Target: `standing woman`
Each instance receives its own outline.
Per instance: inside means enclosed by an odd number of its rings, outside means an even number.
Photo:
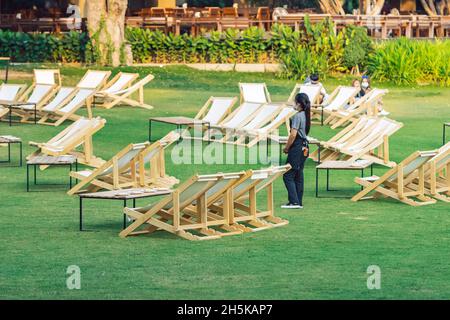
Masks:
[[[291,166],[291,169],[284,174],[283,178],[288,194],[288,203],[285,205],[280,206],[286,209],[299,209],[303,207],[304,173],[303,175],[304,164],[309,155],[309,148],[307,138],[311,125],[311,120],[310,101],[307,95],[303,93],[298,93],[295,98],[295,104],[294,109],[298,111],[290,120],[290,131],[287,143],[283,151],[288,154],[287,161]]]

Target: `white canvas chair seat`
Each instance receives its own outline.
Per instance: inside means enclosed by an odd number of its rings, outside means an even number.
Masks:
[[[1,101],[9,102],[13,102],[18,100],[21,94],[25,89],[25,85],[13,84],[1,84],[0,87],[0,118],[1,118],[9,113],[9,108],[5,107],[1,105]]]
[[[360,159],[369,160],[379,164],[392,167],[396,163],[389,161],[389,152],[388,141],[389,137],[401,128],[403,124],[387,118],[378,118],[363,116],[348,126],[328,141],[321,142],[321,160],[325,161],[330,160],[343,160],[354,161]],[[318,151],[311,152],[311,158],[315,160],[318,159]],[[374,151],[378,148],[378,152]]]
[[[349,105],[347,109],[343,110],[338,110],[330,114],[327,120],[327,123],[332,124],[331,128],[334,129],[347,123],[356,120],[356,118],[361,116],[365,114],[370,115],[376,115],[381,116],[389,114],[389,113],[378,111],[378,107],[379,103],[382,98],[388,91],[388,90],[374,88],[364,96],[358,99],[353,103]]]
[[[0,87],[0,101],[7,101],[9,102],[16,101],[21,93],[25,88],[25,85],[15,84],[1,84]]]
[[[227,118],[221,123],[217,127],[224,129],[237,129],[246,124],[254,114],[258,111],[262,104],[245,102],[236,110],[237,112],[231,115]]]
[[[120,72],[117,79],[115,79],[111,80],[110,84],[107,85],[106,88],[98,92],[99,95],[117,94],[119,92],[125,89],[130,86],[132,82],[138,78],[140,76],[136,73],[124,73]]]
[[[271,102],[269,94],[265,83],[239,83],[240,90],[241,94],[241,103],[244,102],[263,104]]]
[[[38,108],[41,101],[45,99],[50,94],[51,94],[55,87],[54,85],[40,84],[36,84],[34,89],[30,96],[29,97],[25,102],[31,104],[27,105],[20,105],[21,109],[30,110],[34,110],[36,104],[36,108]]]
[[[355,178],[355,182],[363,186],[363,190],[357,193],[351,200],[356,201],[366,198],[369,193],[374,192],[381,195],[395,199],[407,204],[414,206],[433,204],[437,200],[425,196],[424,179],[424,165],[438,153],[435,151],[428,151],[420,152],[420,151],[412,154],[393,168],[389,170],[381,177],[375,176],[367,178]],[[417,176],[419,181],[416,190],[409,187],[407,182],[412,175]]]
[[[132,74],[120,73],[118,79],[109,87],[97,93],[96,97],[102,98],[104,101],[99,106],[109,109],[119,104],[125,104],[125,105],[142,107],[148,109],[153,109],[153,106],[149,105],[144,102],[144,86],[154,79],[154,76],[150,74],[139,80],[132,85],[132,81],[137,78],[136,74]],[[139,96],[138,100],[131,99],[132,94],[136,93],[137,92]]]
[[[228,114],[235,103],[237,98],[215,97],[211,97],[211,104],[208,112],[201,120],[205,121],[211,125],[216,125]],[[200,117],[196,117],[196,119],[200,119]]]
[[[57,126],[61,124],[66,120],[77,120],[81,117],[75,113],[84,106],[86,106],[88,111],[88,117],[92,118],[91,103],[92,99],[95,93],[95,89],[87,89],[83,88],[79,89],[75,89],[75,91],[71,91],[71,88],[63,88],[65,89],[60,91],[53,101],[42,109],[45,113],[39,121],[40,124],[47,124]],[[50,109],[55,109],[54,111],[50,111]]]
[[[80,88],[98,90],[102,88],[105,84],[109,77],[111,73],[110,71],[106,71],[88,70],[81,80],[79,82],[77,85],[77,88]]]
[[[53,156],[70,155],[76,156],[79,163],[97,167],[104,163],[102,159],[95,157],[93,153],[92,136],[103,127],[107,120],[100,118],[89,119],[81,118],[73,123],[47,142],[43,143],[30,142],[30,145],[38,147],[37,151],[26,158],[29,159],[42,154]],[[78,147],[82,147],[82,150],[77,150]]]
[[[93,96],[94,92],[94,90],[88,89],[79,89],[75,95],[70,102],[65,105],[65,106],[60,108],[55,112],[65,114],[72,113],[74,110],[79,108],[80,104],[81,104],[85,101]]]
[[[57,86],[61,85],[61,80],[60,71],[57,69],[34,69],[34,83],[36,84],[49,85]]]
[[[253,119],[241,128],[238,130],[241,131],[254,130],[266,124],[274,118],[279,112],[281,108],[281,105],[267,104],[262,106],[261,107],[259,111],[253,118]]]
[[[41,109],[41,111],[48,112],[56,112],[66,100],[71,98],[77,91],[78,90],[74,87],[61,87],[58,91],[55,97],[46,105]]]
[[[295,103],[295,96],[299,93],[303,93],[307,95],[310,101],[312,107],[313,106],[317,106],[319,102],[319,99],[322,87],[321,85],[305,84],[297,84],[292,91],[288,100],[289,103]]]
[[[337,93],[331,101],[327,101],[327,103],[323,110],[332,111],[338,110],[344,107],[351,99],[355,97],[358,92],[358,88],[352,87],[340,86]]]
[[[273,121],[272,121],[264,127],[256,129],[255,131],[249,131],[250,134],[267,135],[284,123],[297,112],[294,109],[290,107],[283,107]]]

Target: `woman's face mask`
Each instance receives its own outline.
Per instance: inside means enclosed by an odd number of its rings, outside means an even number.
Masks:
[[[367,82],[362,82],[361,86],[365,89],[369,87],[369,83]]]

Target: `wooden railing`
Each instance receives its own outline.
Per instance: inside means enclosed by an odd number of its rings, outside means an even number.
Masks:
[[[290,26],[297,30],[304,28],[306,13],[291,13],[277,18],[273,18],[269,9],[265,7],[260,7],[253,11],[248,10],[244,13],[234,8],[224,11],[218,8],[180,8],[168,9],[156,8],[142,9],[138,15],[126,17],[126,25],[129,26],[150,29],[159,29],[166,33],[178,34],[185,32],[195,35],[205,31],[216,30],[220,31],[230,28],[245,29],[251,26],[256,26],[268,31],[274,23],[278,23]],[[356,25],[366,28],[370,36],[383,39],[401,36],[419,38],[450,37],[450,16],[402,15],[397,16],[385,15],[376,16],[354,15],[339,15],[335,16],[323,14],[308,14],[310,22],[314,24],[327,19],[333,19],[336,31],[348,25]],[[71,30],[76,26],[78,30],[86,30],[86,23],[84,19],[81,24],[73,18],[50,18],[28,19],[17,19],[15,15],[2,15],[0,17],[0,28],[26,32],[65,32]]]

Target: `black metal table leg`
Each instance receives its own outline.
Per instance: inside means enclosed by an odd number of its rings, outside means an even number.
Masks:
[[[9,61],[7,61],[5,73],[5,83],[8,83],[9,69]]]
[[[443,134],[442,145],[445,145],[446,135],[446,124],[443,124]]]
[[[8,163],[12,162],[11,161],[11,143],[8,143]]]
[[[316,174],[315,185],[316,183],[315,188],[316,186],[315,191],[315,195],[317,199],[318,197],[318,182],[319,170],[320,169],[316,168]]]
[[[79,230],[82,231],[83,231],[83,198],[81,197],[79,197]]]
[[[329,186],[329,169],[326,169],[326,175],[327,173],[326,182],[326,190],[329,191],[330,191]]]
[[[125,229],[127,227],[127,223],[126,218],[127,217],[125,213],[123,215],[123,229]],[[124,203],[124,209],[127,205],[127,201],[125,198]]]
[[[29,192],[29,164],[27,164],[26,167],[27,174],[26,181],[27,179],[26,183],[27,187],[27,192]]]
[[[20,158],[19,158],[20,160],[19,161],[20,167],[22,167],[23,159],[23,148],[21,140],[19,143],[20,151],[19,150],[20,154]]]
[[[12,106],[9,106],[9,126],[12,126]]]
[[[70,164],[69,179],[69,188],[72,189],[72,178],[71,174],[72,170],[72,164]]]
[[[38,184],[37,183],[37,166],[35,165],[33,165],[34,169],[34,185]]]

